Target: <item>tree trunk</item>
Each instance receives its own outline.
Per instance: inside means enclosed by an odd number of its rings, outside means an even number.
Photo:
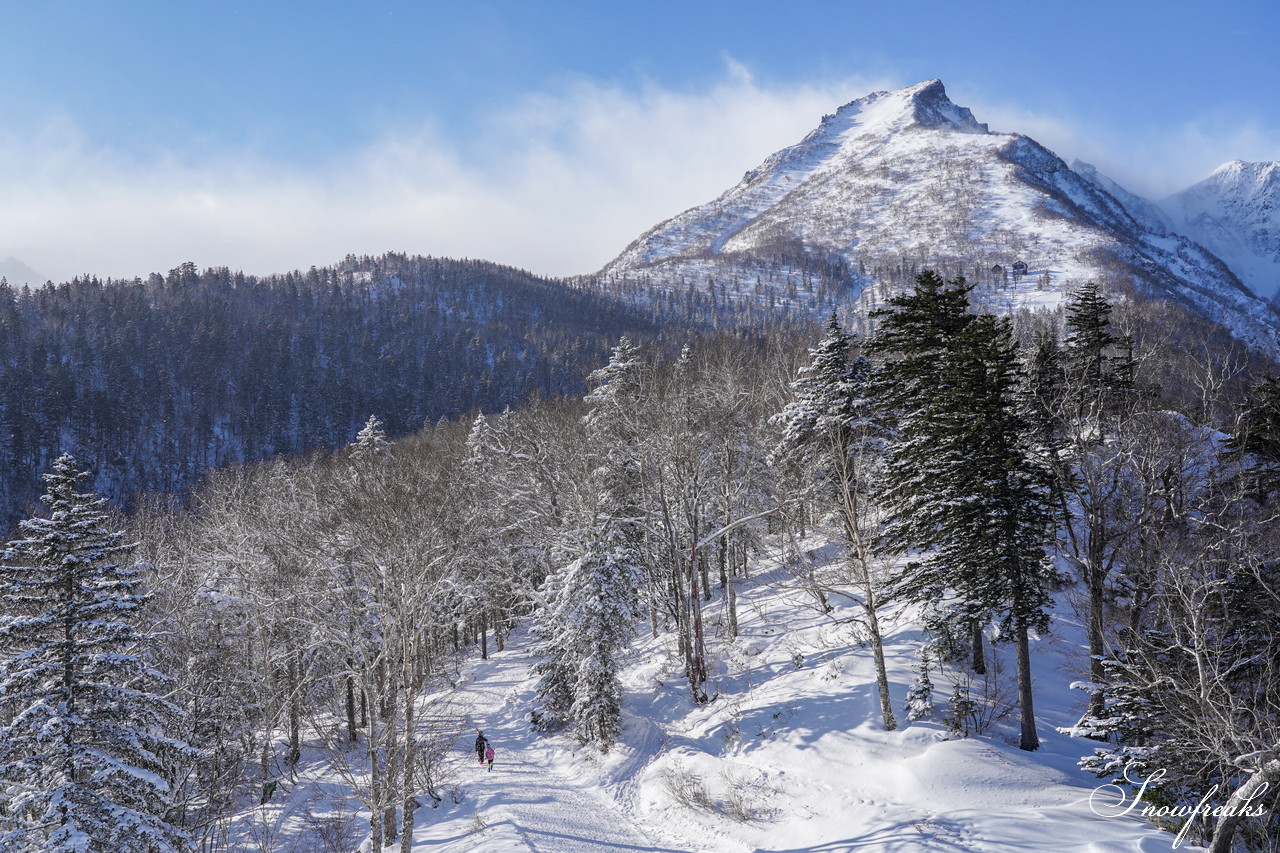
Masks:
[[[1021,729],[1020,748],[1027,751],[1033,751],[1039,748],[1040,743],[1035,726],[1028,631],[1025,625],[1021,625],[1016,628],[1017,664],[1017,673]]]
[[[691,625],[692,630],[691,641],[692,667],[690,673],[690,681],[693,698],[696,704],[705,704],[708,700],[705,688],[707,677],[705,661],[706,656],[702,622],[702,603],[698,586],[699,574],[697,568],[696,547],[692,547],[689,574],[690,587]]]
[[[729,634],[731,638],[736,638],[739,634],[739,629],[736,602],[736,579],[730,574],[727,578],[725,587],[726,593],[726,604],[728,619]]]
[[[721,589],[725,589],[728,584],[728,553],[729,549],[726,541],[726,537],[722,536],[718,538],[718,547],[717,558],[719,574],[719,585]]]
[[[871,642],[883,723],[886,731],[894,731],[897,727],[893,709],[885,660],[882,636],[878,622],[877,603],[869,581],[865,589],[865,601],[864,608],[867,618],[867,624]]]
[[[300,744],[301,710],[301,669],[300,654],[296,649],[290,652],[288,668],[289,674],[288,721],[289,750],[286,762],[292,774],[301,756]]]
[[[377,715],[368,721],[369,729],[366,744],[370,770],[369,785],[370,826],[371,832],[371,850],[375,853],[381,853],[384,846],[383,798],[382,794],[384,785],[380,752],[381,748],[381,734],[378,728]],[[368,688],[362,690],[362,705],[367,707],[369,703]]]
[[[972,671],[979,675],[985,675],[987,671],[984,647],[983,626],[980,620],[974,619],[971,624],[971,657]]]
[[[1106,651],[1103,632],[1104,606],[1104,576],[1099,566],[1090,566],[1088,570],[1089,612],[1088,637],[1090,660],[1090,681],[1097,686],[1105,683],[1107,676],[1102,662]],[[1088,710],[1093,717],[1100,718],[1105,714],[1104,698],[1101,692],[1094,690],[1090,697]],[[1091,555],[1090,562],[1094,559]]]
[[[711,601],[711,592],[709,578],[709,571],[706,558],[697,560],[701,581],[703,601]]]
[[[412,853],[413,832],[417,802],[415,798],[415,783],[413,771],[417,757],[417,741],[415,729],[415,704],[416,680],[413,675],[410,655],[406,655],[405,672],[404,707],[405,738],[402,779],[401,844],[401,853]]]
[[[1216,826],[1208,853],[1232,853],[1232,843],[1236,832],[1241,822],[1247,817],[1260,816],[1261,804],[1253,804],[1253,800],[1263,797],[1268,787],[1280,780],[1280,759],[1273,759],[1265,763],[1228,798],[1225,809]],[[1246,810],[1253,812],[1249,815]]]
[[[394,843],[397,837],[397,813],[396,806],[392,805],[386,807],[383,812],[384,836],[384,844]]]
[[[349,742],[354,743],[357,739],[356,701],[355,696],[354,677],[348,673],[345,679],[346,694],[345,701],[345,705]]]

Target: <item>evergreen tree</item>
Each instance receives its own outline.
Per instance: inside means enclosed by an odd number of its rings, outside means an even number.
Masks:
[[[816,504],[830,511],[839,521],[853,581],[860,592],[850,595],[862,608],[875,662],[883,723],[888,731],[896,728],[884,658],[878,611],[885,597],[873,565],[883,554],[879,514],[873,502],[872,481],[882,468],[883,431],[876,420],[867,389],[870,366],[866,359],[851,353],[851,341],[833,314],[817,347],[811,350],[812,363],[802,368],[792,386],[796,399],[772,420],[783,428],[783,437],[773,454],[774,460],[813,485],[808,490]]]
[[[872,391],[883,419],[894,431],[882,488],[884,499],[892,510],[887,537],[901,550],[929,548],[935,542],[945,498],[938,490],[940,471],[938,465],[942,451],[954,439],[944,427],[952,405],[947,396],[949,378],[946,372],[963,330],[973,321],[968,298],[971,289],[962,277],[948,283],[930,269],[918,274],[913,292],[887,299],[887,307],[871,313],[878,325],[865,350],[875,363]]]
[[[1092,421],[1111,408],[1128,392],[1132,390],[1134,365],[1131,342],[1128,337],[1115,335],[1110,326],[1111,305],[1101,294],[1097,285],[1091,281],[1080,288],[1066,306],[1067,339],[1063,360],[1067,386],[1072,395],[1076,417],[1087,422]]]
[[[349,447],[349,453],[352,460],[359,463],[371,460],[389,451],[390,447],[382,422],[375,414],[371,414],[365,425],[357,434],[356,438]]]
[[[887,300],[887,307],[872,314],[880,322],[866,349],[875,362],[872,386],[882,419],[890,428],[887,459],[880,485],[880,499],[889,510],[884,542],[900,552],[931,551],[941,543],[948,520],[947,510],[958,498],[957,465],[963,465],[967,455],[966,437],[971,433],[964,415],[970,403],[956,386],[962,333],[976,319],[970,311],[968,296],[971,289],[962,278],[946,283],[935,272],[927,270],[917,276],[914,291]],[[909,561],[906,574],[899,579],[902,594],[929,607],[928,620],[953,620],[956,615],[942,611],[952,582],[940,559]],[[985,673],[981,613],[970,612],[965,627],[971,640],[970,661],[975,672]]]
[[[928,653],[923,651],[917,669],[917,675],[908,692],[905,705],[909,722],[915,722],[930,717],[935,712],[932,697],[933,685],[929,675],[929,669],[930,659]]]
[[[898,406],[884,493],[894,513],[891,529],[900,548],[920,548],[924,559],[908,563],[900,579],[903,594],[940,612],[933,617],[956,622],[972,635],[974,670],[983,671],[982,627],[994,613],[1001,615],[1001,635],[1016,642],[1023,749],[1037,749],[1030,674],[1029,632],[1047,627],[1048,584],[1053,578],[1044,549],[1047,530],[1046,474],[1030,458],[1028,422],[1019,414],[1023,384],[1009,321],[967,313],[967,288],[961,280],[948,287],[934,273],[921,273],[914,293],[892,299],[870,348],[880,359],[878,387]]]
[[[602,540],[609,545],[629,549],[627,560],[636,565],[642,565],[639,548],[643,538],[638,520],[641,502],[641,482],[640,429],[635,420],[635,411],[641,392],[641,362],[638,348],[624,335],[613,351],[609,363],[591,374],[589,379],[596,387],[583,398],[591,406],[584,418],[589,444],[599,463],[593,474],[596,486],[595,526]]]
[[[1017,411],[1021,376],[1009,321],[983,314],[964,331],[954,367],[952,430],[956,440],[948,448],[952,455],[944,460],[947,480],[944,486],[950,497],[936,551],[928,558],[937,573],[957,595],[962,622],[978,624],[990,613],[1001,614],[1001,635],[1012,640],[1016,646],[1021,722],[1021,749],[1034,750],[1040,745],[1035,731],[1029,651],[1029,632],[1048,629],[1048,586],[1055,578],[1044,549],[1048,533],[1047,474],[1032,462],[1027,445],[1028,427]]]
[[[1057,467],[1060,450],[1064,447],[1062,404],[1065,393],[1065,375],[1063,365],[1063,355],[1053,330],[1047,326],[1039,326],[1035,332],[1032,353],[1027,366],[1025,417],[1028,422],[1029,436],[1034,453],[1048,467]]]
[[[1124,421],[1134,410],[1133,357],[1129,339],[1112,333],[1110,322],[1111,305],[1102,297],[1096,284],[1083,285],[1066,306],[1067,336],[1061,358],[1062,392],[1058,396],[1057,428],[1061,430],[1061,452],[1056,453],[1054,491],[1060,510],[1065,555],[1075,566],[1088,594],[1087,626],[1090,654],[1090,681],[1097,685],[1104,681],[1106,599],[1109,578],[1117,561],[1117,552],[1132,522],[1124,516],[1117,502],[1118,488],[1133,474],[1125,469],[1124,455],[1118,452],[1115,439],[1134,427]],[[1097,717],[1102,711],[1100,693],[1093,693],[1089,712]]]
[[[1269,505],[1275,493],[1280,492],[1280,378],[1270,376],[1264,378],[1253,390],[1248,408],[1240,415],[1233,435],[1224,442],[1227,458],[1248,464],[1242,466],[1240,477],[1248,495],[1258,504]]]
[[[864,358],[851,364],[851,341],[833,312],[827,323],[824,336],[816,348],[810,350],[811,362],[800,369],[798,377],[791,384],[794,398],[774,420],[783,430],[782,440],[771,457],[776,464],[809,468],[805,463],[817,460],[816,471],[830,486],[839,475],[828,458],[828,444],[833,444],[837,458],[847,452],[853,440],[853,431],[863,413],[857,407],[864,399],[855,400],[855,379],[865,379],[867,364]]]
[[[575,670],[569,716],[582,743],[593,743],[606,751],[621,734],[621,694],[618,655],[625,648],[632,634],[632,624],[639,615],[636,604],[643,573],[629,558],[631,553],[623,547],[609,547],[601,543],[591,543],[583,556],[570,565],[563,580],[563,593],[557,607],[557,620],[563,627],[556,641],[569,652]]]
[[[592,521],[582,556],[546,580],[546,603],[535,628],[544,657],[536,669],[541,674],[535,723],[545,729],[572,722],[579,738],[607,750],[619,735],[621,690],[615,657],[625,646],[639,612],[638,603],[643,578],[640,516],[640,437],[632,409],[640,395],[640,361],[637,348],[624,336],[613,352],[610,362],[589,377],[597,385],[584,399],[591,407],[584,419],[591,450],[600,463],[593,472],[596,497]]]
[[[9,543],[0,573],[4,607],[0,628],[5,653],[0,673],[0,714],[8,722],[0,732],[0,775],[10,791],[0,817],[0,851],[58,853],[168,853],[185,849],[184,833],[166,819],[173,799],[168,780],[174,759],[192,754],[188,746],[163,734],[181,712],[157,694],[167,679],[145,662],[145,647],[151,638],[135,626],[146,597],[136,570],[117,563],[131,549],[104,528],[104,499],[77,489],[88,476],[69,455],[62,455],[46,478],[49,516],[21,522],[26,538]]]

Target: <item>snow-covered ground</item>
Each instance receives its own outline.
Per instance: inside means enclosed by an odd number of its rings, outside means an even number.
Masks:
[[[1078,629],[1065,606],[1052,634],[1035,643],[1037,713],[1043,748],[1029,754],[1016,748],[1016,711],[980,736],[959,739],[939,722],[949,689],[947,677],[934,670],[936,718],[908,724],[902,709],[923,639],[918,626],[901,612],[887,629],[887,656],[900,730],[881,731],[870,653],[858,643],[852,628],[819,613],[785,567],[768,560],[757,562],[752,579],[739,584],[740,637],[726,637],[718,597],[707,610],[715,668],[709,705],[692,704],[671,636],[653,639],[644,623],[625,672],[624,741],[603,756],[563,736],[536,736],[528,726],[535,659],[524,631],[516,632],[506,649],[466,668],[454,698],[472,723],[449,759],[457,796],[419,810],[414,850],[556,853],[611,851],[675,853],[840,853],[844,851],[1057,851],[1149,853],[1174,849],[1175,838],[1131,816],[1104,817],[1116,796],[1075,764],[1091,747],[1054,731],[1077,720],[1084,697],[1068,688],[1082,661]],[[246,814],[246,827],[268,809],[294,814],[289,830],[277,831],[279,850],[325,850],[307,837],[325,811],[316,805],[347,790],[324,766],[319,752],[309,752],[298,784],[277,803]],[[478,726],[497,746],[493,772],[476,764],[471,745]],[[1004,667],[1000,689],[1013,689],[1011,650],[995,646]],[[823,560],[831,551],[812,541],[811,552]]]

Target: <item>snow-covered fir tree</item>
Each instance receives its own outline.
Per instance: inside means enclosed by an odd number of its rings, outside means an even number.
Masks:
[[[172,805],[171,779],[175,760],[192,756],[192,748],[164,734],[181,712],[159,694],[168,679],[146,663],[145,648],[151,638],[136,625],[146,596],[136,569],[119,564],[131,548],[105,528],[104,498],[78,490],[88,476],[69,455],[61,456],[46,476],[48,517],[22,521],[25,538],[8,543],[0,570],[0,635],[4,650],[0,673],[0,773],[7,790],[0,816],[0,852],[23,853],[171,853],[187,848],[184,833],[167,818]]]
[[[933,694],[933,686],[929,673],[930,659],[927,650],[922,652],[921,658],[917,668],[917,675],[909,689],[905,703],[908,721],[914,722],[931,717],[934,713]]]
[[[982,627],[995,614],[1002,616],[1002,636],[1013,640],[1017,650],[1022,749],[1038,749],[1033,713],[1028,634],[1047,627],[1048,585],[1055,577],[1045,553],[1048,521],[1047,474],[1032,461],[1030,427],[1020,414],[1023,381],[1009,321],[968,313],[968,286],[960,279],[947,285],[929,271],[918,276],[915,292],[889,301],[895,310],[885,312],[873,348],[880,358],[878,386],[897,408],[897,430],[887,471],[885,499],[895,510],[892,529],[900,547],[927,550],[924,560],[910,562],[900,578],[903,592],[971,634],[974,671],[983,672]]]
[[[892,429],[894,436],[881,487],[883,499],[892,510],[887,536],[899,549],[928,548],[935,544],[947,503],[941,460],[955,437],[938,426],[951,413],[956,402],[944,393],[951,384],[945,370],[959,346],[961,332],[974,320],[969,303],[970,286],[961,278],[949,283],[928,269],[917,276],[914,291],[887,299],[887,307],[871,313],[879,324],[865,351],[876,362],[872,389],[884,419]]]
[[[574,668],[569,717],[580,740],[607,750],[621,734],[621,691],[618,656],[631,638],[633,621],[638,617],[636,602],[642,571],[630,560],[631,552],[625,548],[593,541],[582,557],[570,564],[563,577],[556,617],[561,629],[556,641],[567,651],[570,663]]]
[[[771,420],[783,429],[783,436],[771,458],[798,481],[798,492],[807,493],[819,508],[835,517],[846,549],[849,576],[840,585],[850,582],[856,593],[840,592],[860,604],[876,667],[882,718],[886,730],[896,729],[878,614],[885,594],[875,566],[882,554],[880,513],[873,500],[871,482],[878,477],[883,465],[884,431],[878,422],[868,393],[869,361],[852,353],[852,342],[834,313],[828,320],[824,337],[811,352],[811,363],[801,368],[791,387],[796,398]]]
[[[1033,750],[1039,747],[1032,704],[1029,632],[1048,630],[1049,585],[1058,579],[1045,552],[1048,535],[1047,474],[1033,463],[1028,443],[1030,429],[1018,412],[1019,364],[1009,321],[982,314],[964,330],[952,369],[952,415],[940,423],[954,437],[943,460],[949,500],[934,554],[927,561],[955,594],[962,623],[977,626],[988,613],[1001,616],[1001,637],[1016,644],[1021,724],[1020,748]]]
[[[537,669],[541,675],[535,721],[544,729],[571,722],[579,738],[607,750],[620,733],[621,688],[618,677],[617,653],[625,647],[639,612],[638,601],[643,581],[642,534],[638,522],[640,494],[639,434],[631,410],[639,394],[641,362],[636,347],[624,336],[613,352],[610,362],[590,376],[599,385],[584,398],[592,406],[584,419],[591,450],[600,462],[593,473],[596,495],[594,512],[581,557],[547,579],[544,590],[547,602],[534,628],[545,656]]]
[[[387,452],[390,447],[382,422],[375,414],[371,414],[365,425],[357,434],[355,439],[349,446],[349,454],[353,461],[358,463],[375,458]]]
[[[635,412],[640,394],[642,364],[637,347],[624,335],[615,349],[607,365],[591,374],[589,380],[597,385],[584,399],[591,407],[584,419],[588,440],[599,463],[593,475],[597,489],[595,520],[598,532],[608,545],[630,549],[627,560],[640,566],[639,544],[643,538],[638,520],[641,501],[640,427],[636,422]]]

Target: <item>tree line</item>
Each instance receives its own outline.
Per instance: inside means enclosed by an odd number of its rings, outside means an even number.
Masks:
[[[529,397],[582,393],[583,365],[595,361],[624,331],[647,339],[655,330],[647,320],[594,294],[569,289],[519,270],[485,262],[391,255],[349,258],[337,265],[266,277],[188,264],[144,279],[102,281],[91,276],[33,289],[0,283],[0,527],[6,527],[35,502],[41,473],[66,451],[95,471],[95,488],[127,508],[141,492],[176,492],[194,483],[206,469],[344,446],[371,412],[379,412],[390,434],[399,436],[475,408],[500,409]]]

